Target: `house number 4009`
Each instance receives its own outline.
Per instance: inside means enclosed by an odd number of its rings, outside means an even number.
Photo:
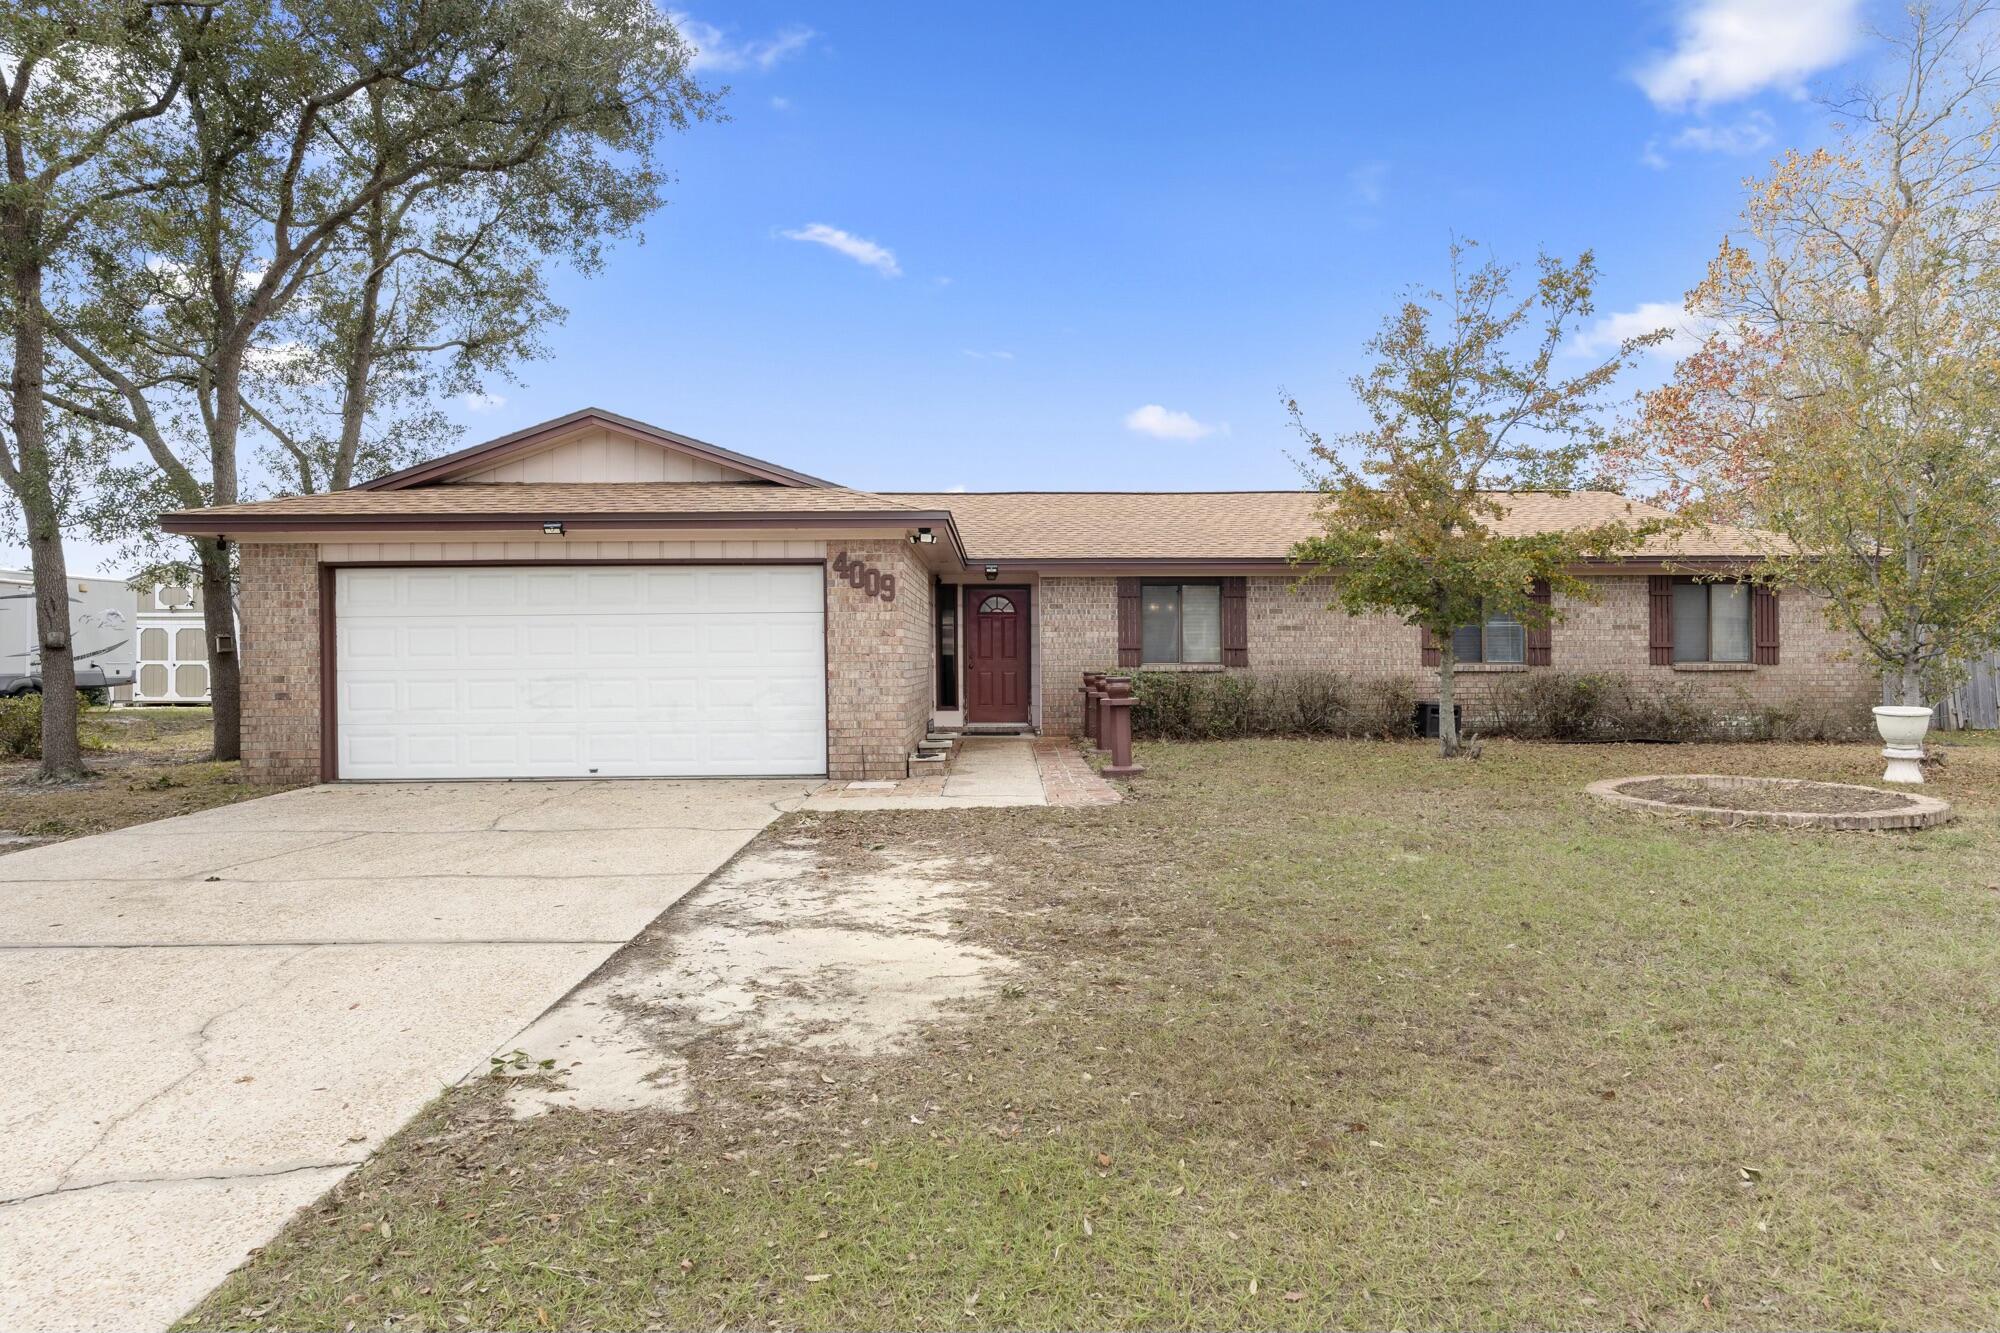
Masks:
[[[852,587],[862,591],[866,596],[879,598],[887,603],[894,603],[896,591],[896,577],[849,556],[847,552],[841,551],[832,562],[831,571]]]

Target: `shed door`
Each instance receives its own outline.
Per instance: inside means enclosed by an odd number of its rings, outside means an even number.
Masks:
[[[344,568],[335,572],[337,776],[344,779],[819,775],[826,771],[824,572],[818,565],[640,566],[555,565],[527,567]]]

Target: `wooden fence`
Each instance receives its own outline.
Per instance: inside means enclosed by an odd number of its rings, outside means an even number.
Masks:
[[[1942,730],[1985,729],[2000,729],[2000,651],[1995,651],[1975,662],[1968,680],[1935,707],[1934,727]]]

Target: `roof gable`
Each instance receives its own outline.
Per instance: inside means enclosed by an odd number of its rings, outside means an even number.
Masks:
[[[353,489],[379,492],[431,486],[525,482],[735,482],[818,488],[832,485],[822,479],[596,408],[588,408],[365,482]]]

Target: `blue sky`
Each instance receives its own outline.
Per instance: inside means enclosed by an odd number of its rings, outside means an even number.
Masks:
[[[1373,327],[1410,281],[1437,281],[1454,230],[1513,262],[1595,248],[1603,271],[1601,332],[1654,327],[1658,308],[1675,309],[1736,213],[1741,179],[1786,145],[1818,142],[1827,118],[1802,92],[1840,86],[1865,72],[1864,22],[1895,19],[1856,0],[1642,0],[1638,3],[1186,6],[687,3],[682,25],[702,47],[703,77],[730,86],[727,123],[699,126],[669,143],[673,202],[593,280],[559,284],[571,318],[548,338],[555,354],[461,411],[469,442],[594,404],[866,489],[1255,488],[1296,485],[1280,389],[1298,394],[1322,430],[1353,420],[1345,384]]]

